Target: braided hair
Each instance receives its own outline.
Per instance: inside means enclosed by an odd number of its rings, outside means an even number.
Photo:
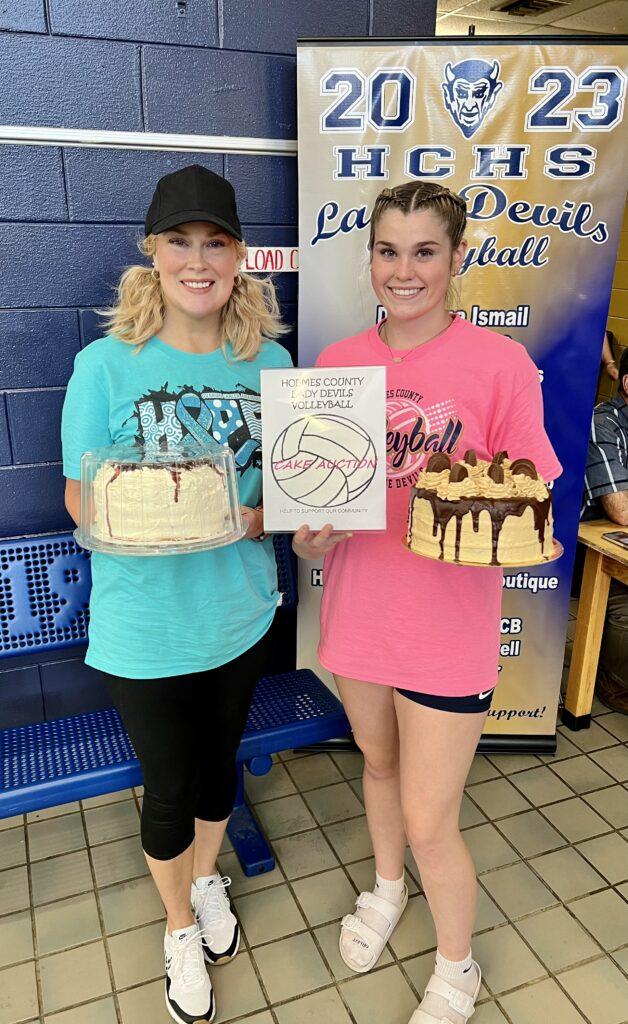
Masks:
[[[375,241],[375,230],[382,215],[389,209],[399,209],[402,213],[407,214],[420,210],[431,210],[439,216],[444,225],[453,250],[459,246],[463,238],[466,225],[467,213],[466,203],[461,196],[445,187],[431,182],[416,181],[402,184],[392,188],[385,188],[379,194],[375,202],[370,221],[370,234],[368,248],[372,252]]]

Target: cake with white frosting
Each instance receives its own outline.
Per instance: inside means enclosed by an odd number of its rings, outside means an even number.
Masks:
[[[462,460],[452,465],[448,456],[441,453],[433,455],[419,475],[411,496],[406,544],[413,552],[452,563],[500,566],[536,564],[551,557],[554,551],[552,497],[531,460],[521,458],[511,462],[506,452],[498,452],[490,462],[478,459],[474,450],[468,450]]]
[[[170,466],[163,464],[122,463],[106,462],[100,466],[93,480],[94,521],[92,527],[93,535],[109,543],[129,545],[152,545],[207,541],[229,534],[232,530],[228,494],[223,473],[212,463],[200,461],[176,461]]]

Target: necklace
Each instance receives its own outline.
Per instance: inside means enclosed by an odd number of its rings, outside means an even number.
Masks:
[[[388,340],[386,330],[386,321],[384,321],[379,332],[380,337],[385,343],[389,350],[393,362],[398,363],[402,362],[421,345],[427,342],[420,342],[406,351],[404,355],[395,355],[394,352],[400,350],[393,350]],[[446,327],[431,338],[426,340],[431,341],[438,337],[447,331],[454,319],[450,319],[450,321]]]
[[[397,363],[401,363],[405,359],[408,353],[414,351],[414,348],[409,349],[406,356],[395,356],[386,335],[385,330],[385,322],[381,325],[380,336],[384,341],[388,348],[393,362]]]

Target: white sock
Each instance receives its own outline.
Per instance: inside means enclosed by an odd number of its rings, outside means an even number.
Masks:
[[[473,996],[478,980],[478,972],[473,963],[471,951],[463,961],[451,961],[441,955],[437,949],[434,973],[453,987]],[[464,1024],[464,1015],[452,1009],[443,996],[430,992],[425,995],[420,1005],[422,1009],[433,1016],[438,1020],[448,1021],[452,1024]]]
[[[375,894],[396,904],[400,904],[405,891],[405,882],[403,873],[400,879],[394,880],[383,879],[376,871],[376,878],[374,890]]]
[[[471,970],[473,962],[471,950],[465,959],[461,961],[452,961],[445,958],[437,949],[436,953],[435,974],[445,980],[450,982],[456,987],[462,987],[458,983],[463,982],[474,976]]]

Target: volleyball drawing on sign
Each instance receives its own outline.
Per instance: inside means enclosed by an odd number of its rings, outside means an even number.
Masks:
[[[363,428],[350,420],[334,415],[320,415],[301,418],[290,425],[276,439],[271,458],[271,468],[274,479],[284,493],[301,504],[317,508],[330,508],[353,501],[367,489],[375,474],[377,458],[373,441]]]

